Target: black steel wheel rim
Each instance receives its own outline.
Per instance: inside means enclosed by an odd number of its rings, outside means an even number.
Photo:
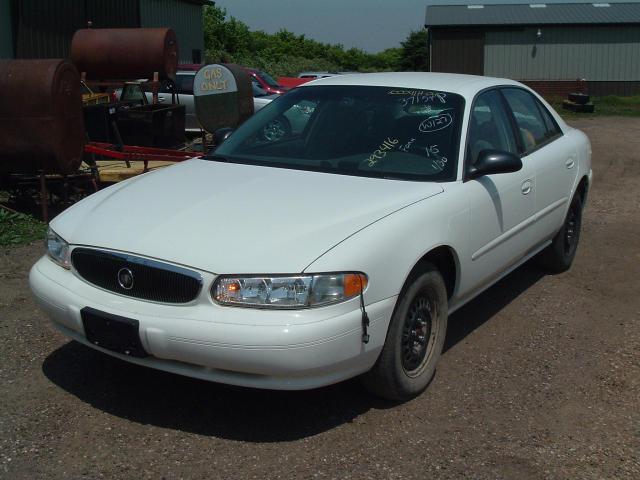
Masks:
[[[430,300],[425,294],[420,294],[414,298],[408,310],[403,327],[401,344],[402,360],[402,366],[408,376],[414,376],[420,373],[427,360],[433,326],[433,319],[434,309]]]
[[[564,252],[567,256],[571,255],[576,245],[577,241],[578,232],[579,224],[579,216],[577,210],[575,206],[571,206],[570,210],[569,210],[565,225],[564,240]]]

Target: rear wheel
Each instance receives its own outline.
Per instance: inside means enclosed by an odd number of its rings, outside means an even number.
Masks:
[[[566,216],[564,224],[551,243],[546,249],[541,252],[538,259],[541,266],[553,273],[560,273],[568,270],[571,266],[576,253],[579,241],[581,228],[582,212],[583,207],[580,195],[577,192],[572,201]]]
[[[362,377],[363,384],[371,392],[381,397],[393,400],[406,400],[419,394],[427,387],[435,372],[435,368],[443,348],[446,332],[448,309],[446,287],[441,275],[433,266],[428,266],[425,272],[415,278],[399,299],[389,327],[384,347],[374,367]]]

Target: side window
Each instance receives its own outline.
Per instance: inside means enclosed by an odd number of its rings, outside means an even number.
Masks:
[[[495,90],[490,90],[479,95],[476,99],[472,108],[467,146],[467,152],[470,164],[476,163],[480,151],[489,149],[505,151],[517,154],[517,148],[512,129],[499,92]]]
[[[561,135],[562,133],[560,129],[552,115],[542,103],[536,99],[536,102],[543,117],[547,131],[547,138],[552,138]]]
[[[177,92],[180,94],[184,94],[193,95],[193,87],[195,75],[177,75]]]
[[[533,150],[548,140],[551,135],[548,129],[547,123],[543,117],[537,101],[534,96],[525,90],[514,88],[504,88],[502,92],[514,115],[518,128],[525,154]]]
[[[267,95],[267,93],[262,87],[256,80],[252,80],[252,85],[253,95],[254,97],[258,97]]]

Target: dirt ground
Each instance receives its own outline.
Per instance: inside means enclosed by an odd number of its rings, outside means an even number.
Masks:
[[[27,284],[27,270],[42,252],[40,244],[0,251],[0,478],[321,478],[639,479],[640,471],[640,118],[598,118],[573,122],[589,135],[593,144],[595,180],[585,215],[581,243],[573,268],[566,274],[549,276],[527,264],[451,317],[446,347],[435,378],[425,394],[405,404],[391,405],[366,395],[355,380],[310,392],[272,392],[226,387],[130,365],[66,340],[52,328],[31,299]]]

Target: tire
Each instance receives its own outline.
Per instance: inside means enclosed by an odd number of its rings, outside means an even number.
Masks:
[[[428,264],[426,270],[414,279],[400,296],[391,320],[385,343],[377,362],[371,370],[362,376],[362,382],[366,389],[375,395],[394,401],[404,401],[416,396],[425,390],[434,375],[437,363],[442,351],[446,334],[448,311],[447,293],[443,278],[434,266]]]
[[[568,100],[563,100],[563,109],[575,112],[582,113],[593,113],[595,109],[594,103],[579,104]]]
[[[568,96],[569,101],[570,101],[576,104],[580,104],[583,105],[589,103],[590,99],[590,96],[582,93],[569,93]]]
[[[264,126],[261,133],[263,140],[270,142],[278,141],[291,135],[291,125],[288,119],[284,115],[279,115]]]
[[[539,254],[538,261],[540,266],[552,273],[561,273],[567,271],[571,266],[576,253],[579,241],[581,226],[583,204],[580,196],[577,192],[573,198],[566,216],[563,226],[553,239],[551,244]]]

